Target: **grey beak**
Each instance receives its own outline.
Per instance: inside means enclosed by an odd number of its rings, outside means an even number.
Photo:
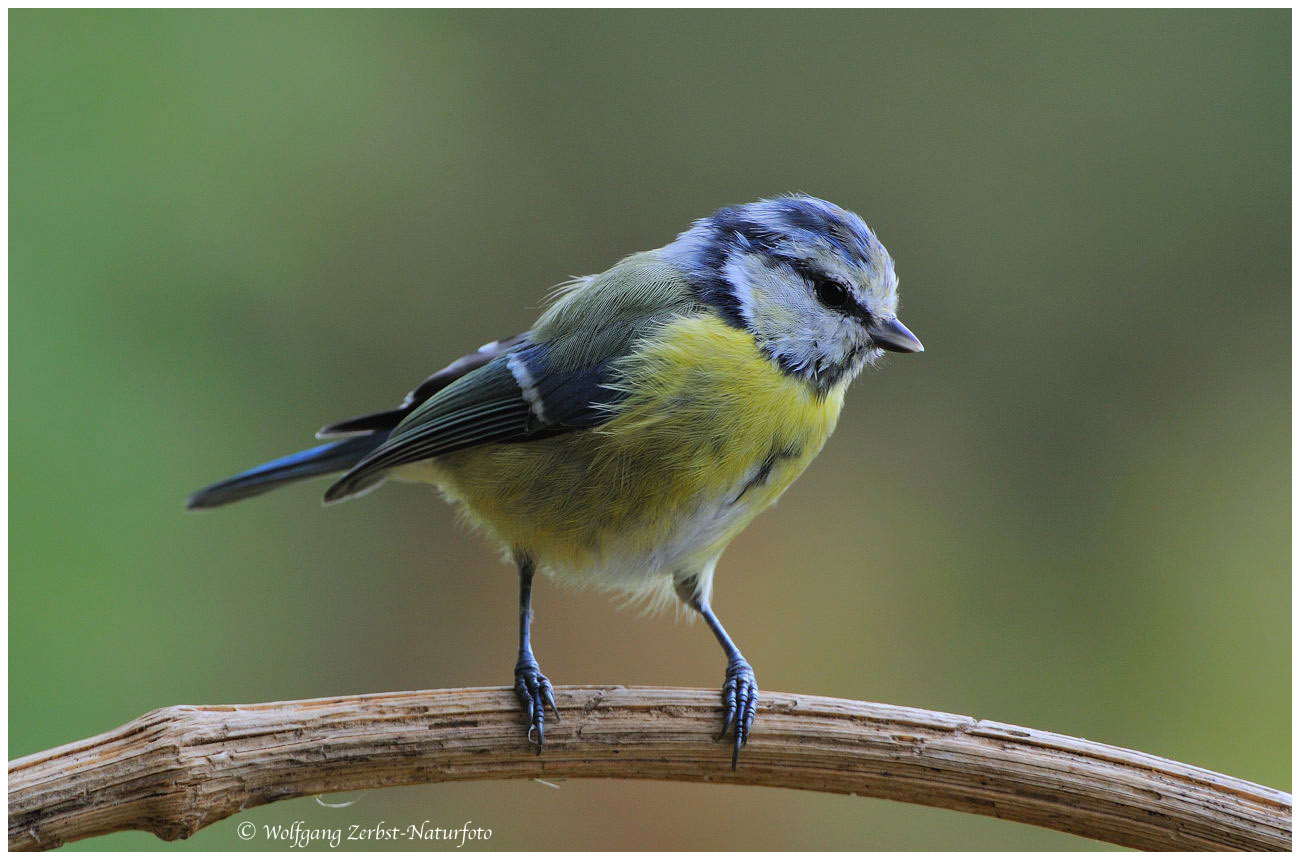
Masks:
[[[891,317],[866,330],[876,346],[884,350],[901,353],[915,353],[924,351],[924,347],[916,336],[897,319]]]

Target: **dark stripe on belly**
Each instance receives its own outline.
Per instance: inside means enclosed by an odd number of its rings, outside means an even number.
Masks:
[[[742,488],[730,504],[735,506],[747,492],[766,483],[770,477],[772,470],[781,460],[797,458],[802,454],[801,449],[789,446],[772,449],[766,457],[754,475]]]

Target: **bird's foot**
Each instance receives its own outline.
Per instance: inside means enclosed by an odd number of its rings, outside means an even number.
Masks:
[[[541,672],[536,660],[529,657],[520,659],[514,670],[515,678],[514,690],[525,713],[529,725],[528,740],[537,746],[537,754],[541,753],[544,743],[544,707],[549,705],[558,723],[560,718],[554,697],[552,684]]]
[[[734,743],[732,755],[732,768],[736,770],[740,750],[747,742],[756,713],[759,692],[752,667],[740,656],[729,661],[722,693],[723,704],[725,709],[723,728],[717,739],[724,739],[734,724]]]

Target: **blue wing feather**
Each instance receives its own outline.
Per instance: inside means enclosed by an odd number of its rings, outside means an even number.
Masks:
[[[197,491],[187,501],[186,506],[190,509],[212,508],[263,493],[280,486],[307,478],[341,471],[351,468],[382,443],[388,434],[386,430],[375,434],[351,438],[319,446],[270,461],[227,479]]]
[[[623,397],[623,393],[607,386],[611,376],[611,367],[614,357],[607,358],[592,365],[574,370],[558,371],[552,368],[548,358],[548,346],[531,344],[515,352],[515,360],[522,363],[533,381],[533,396],[540,409],[534,408],[544,425],[569,429],[582,429],[598,425],[608,418],[608,407]]]
[[[468,373],[481,367],[525,341],[529,333],[525,332],[509,338],[485,344],[476,351],[458,359],[430,376],[408,394],[397,408],[369,414],[328,425],[317,432],[317,438],[325,438],[392,429],[417,407]]]
[[[393,429],[388,439],[331,486],[324,497],[327,502],[341,501],[372,485],[381,473],[404,464],[422,461],[480,445],[521,443],[596,426],[610,417],[606,407],[623,395],[607,386],[612,358],[576,371],[554,372],[547,367],[547,347],[525,341],[439,389],[433,396],[411,409]],[[531,384],[527,393],[509,366],[512,359],[522,363]]]

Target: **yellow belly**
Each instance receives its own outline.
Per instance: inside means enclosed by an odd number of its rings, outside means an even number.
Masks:
[[[439,458],[424,475],[465,508],[470,519],[511,550],[525,551],[544,569],[564,579],[634,591],[654,589],[656,574],[708,571],[720,552],[758,513],[775,501],[816,455],[834,428],[843,400],[843,384],[820,397],[806,384],[783,373],[759,352],[751,336],[710,316],[678,319],[647,340],[619,365],[619,387],[629,392],[600,427],[521,444],[484,446]]]

